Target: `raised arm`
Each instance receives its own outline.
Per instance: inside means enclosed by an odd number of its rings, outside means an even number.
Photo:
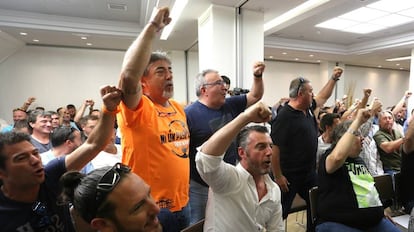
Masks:
[[[223,155],[231,143],[240,131],[246,125],[251,122],[255,122],[260,123],[269,121],[271,118],[271,112],[268,107],[268,106],[261,102],[259,102],[254,105],[250,107],[212,135],[203,145],[201,151],[206,154],[215,156],[219,156]]]
[[[94,101],[90,99],[87,99],[87,101],[86,99],[76,113],[76,114],[74,118],[74,123],[75,121],[78,125],[80,120],[83,116],[87,106],[89,106],[90,110],[90,113],[92,108],[93,110]]]
[[[335,67],[331,76],[328,81],[325,85],[318,93],[314,98],[318,107],[322,107],[326,102],[332,94],[334,88],[336,83],[339,79],[341,76],[343,72],[343,69],[340,67]]]
[[[366,107],[370,96],[372,92],[372,90],[368,88],[364,88],[366,89],[363,89],[363,97],[360,102],[356,102],[355,106],[354,103],[351,107],[350,106],[346,112],[342,115],[341,120],[345,120],[349,118],[347,117],[353,118],[356,111],[356,110],[361,109]]]
[[[265,66],[264,62],[255,62],[253,66],[253,84],[249,92],[246,96],[247,98],[247,107],[248,107],[254,104],[259,101],[262,97],[264,92],[264,86],[262,78],[265,67]]]
[[[407,90],[404,95],[398,103],[397,103],[392,111],[393,115],[397,115],[397,113],[401,111],[403,109],[404,105],[407,105],[408,103],[409,98],[411,97],[412,93],[411,91]]]
[[[355,118],[347,130],[342,136],[337,143],[335,147],[332,151],[327,157],[325,162],[326,168],[326,173],[333,173],[343,165],[345,161],[348,157],[355,157],[359,155],[359,152],[356,152],[352,149],[355,149],[355,141],[356,137],[355,132],[358,131],[359,127],[371,117],[370,109],[359,109]]]
[[[102,87],[100,91],[104,105],[103,111],[97,125],[93,130],[86,141],[80,146],[71,153],[72,154],[67,155],[65,161],[67,170],[80,170],[90,161],[102,150],[103,150],[112,137],[115,119],[115,116],[117,112],[117,108],[121,99],[121,91],[113,86],[106,86]]]
[[[27,111],[28,111],[28,109],[30,106],[36,99],[35,97],[29,97],[23,104],[21,108],[22,110]]]
[[[118,88],[122,90],[123,94],[123,101],[128,108],[133,110],[137,108],[142,96],[141,78],[149,62],[153,41],[156,35],[162,28],[170,23],[171,19],[169,16],[169,9],[165,7],[157,10],[157,13],[153,15],[148,24],[144,28],[138,37],[127,50],[123,61]]]

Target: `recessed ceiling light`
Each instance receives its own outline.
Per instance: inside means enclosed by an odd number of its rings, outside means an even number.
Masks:
[[[295,58],[296,61],[300,59],[299,58]]]
[[[274,56],[269,56],[270,59],[274,58],[272,57]]]
[[[82,40],[86,40],[88,38],[84,36],[81,37]]]
[[[312,54],[310,54],[309,57],[314,57],[314,55]]]
[[[116,3],[108,3],[107,6],[109,10],[118,10],[127,11],[127,6],[126,4]]]
[[[396,66],[400,66],[399,62],[398,64],[397,62]]]
[[[94,44],[90,43],[86,43],[87,46],[92,46]]]
[[[402,67],[398,68],[401,70],[404,70],[404,68]]]
[[[27,34],[28,33],[22,32],[20,32],[20,35],[26,36]]]
[[[320,61],[322,60],[317,60],[318,63],[322,62]]]
[[[382,66],[380,65],[376,66],[379,68],[382,68]]]
[[[31,41],[35,42],[39,42],[39,40],[38,39],[34,39]]]
[[[284,55],[288,54],[286,52],[282,52],[283,56]]]

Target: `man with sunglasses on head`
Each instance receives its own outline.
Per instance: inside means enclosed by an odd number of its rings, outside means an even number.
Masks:
[[[143,179],[131,171],[129,167],[120,163],[116,163],[113,167],[109,166],[96,169],[87,175],[77,172],[69,172],[62,176],[61,181],[63,188],[63,200],[67,203],[71,203],[79,216],[95,231],[125,231],[144,232],[179,231],[173,217],[169,220],[157,219],[160,214],[160,209],[154,200],[151,195],[151,188]]]
[[[196,168],[195,162],[196,148],[202,144],[216,131],[225,125],[236,117],[248,107],[252,105],[262,98],[264,90],[262,77],[265,67],[264,62],[256,62],[253,66],[253,84],[249,93],[235,96],[227,97],[228,87],[225,82],[216,70],[208,69],[198,74],[195,80],[195,89],[198,100],[185,108],[185,112],[187,116],[187,122],[190,132],[190,191],[191,225],[204,218],[206,205],[208,196],[208,186],[201,178]],[[224,158],[225,162],[235,165],[237,158],[237,148],[234,141],[229,147]]]
[[[316,158],[319,132],[315,116],[315,110],[323,106],[325,102],[329,99],[337,82],[342,75],[343,69],[339,67],[335,67],[331,76],[325,85],[315,97],[313,93],[313,88],[309,80],[302,77],[297,78],[291,81],[289,89],[289,102],[279,112],[272,124],[271,135],[274,144],[273,149],[272,164],[274,177],[276,182],[282,190],[282,196],[283,218],[286,219],[294,198],[298,193],[307,203],[307,230],[312,231],[309,197],[309,190],[316,185]]]
[[[123,154],[122,162],[130,166],[132,171],[138,175],[150,185],[155,202],[159,207],[171,210],[176,217],[183,229],[189,225],[190,211],[188,206],[189,176],[189,161],[188,156],[189,134],[184,110],[181,104],[172,99],[174,93],[173,76],[170,59],[164,54],[159,52],[150,52],[154,40],[160,30],[170,23],[169,10],[166,6],[156,10],[149,22],[143,29],[141,33],[128,49],[125,55],[120,76],[119,87],[123,91],[122,100],[117,117],[117,121],[122,135],[121,142]]]
[[[0,231],[61,231],[68,232],[75,231],[73,227],[69,211],[68,205],[58,203],[57,198],[59,194],[59,178],[68,170],[80,170],[102,150],[108,142],[113,132],[113,127],[115,119],[115,111],[120,101],[121,93],[116,87],[106,86],[101,88],[101,94],[104,105],[104,113],[97,126],[92,133],[88,140],[68,155],[53,160],[43,167],[39,152],[30,142],[29,135],[21,133],[11,132],[0,135],[0,179],[2,183],[0,190]]]

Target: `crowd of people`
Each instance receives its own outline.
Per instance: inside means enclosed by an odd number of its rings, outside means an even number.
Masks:
[[[285,220],[288,216],[294,198],[298,195],[306,201],[308,207],[307,231],[399,231],[384,210],[372,177],[386,173],[394,177],[398,172],[400,177],[398,186],[403,209],[409,214],[414,204],[414,191],[409,182],[414,170],[414,124],[406,115],[410,90],[391,109],[384,109],[379,98],[368,102],[373,90],[363,89],[363,99],[353,102],[351,96],[346,96],[331,107],[325,106],[344,70],[338,66],[334,68],[330,78],[315,96],[311,81],[303,77],[294,78],[289,85],[289,95],[270,107],[260,102],[265,90],[263,83],[265,64],[259,61],[252,64],[252,87],[243,94],[229,94],[229,79],[213,69],[204,70],[195,77],[195,93],[199,100],[185,106],[172,99],[174,88],[171,60],[163,53],[151,51],[157,33],[170,23],[169,8],[163,7],[158,9],[125,54],[117,86],[105,86],[100,89],[103,105],[102,110],[94,109],[94,101],[87,98],[77,110],[73,103],[50,112],[41,107],[29,109],[35,98],[31,97],[20,107],[13,110],[13,124],[4,128],[0,134],[0,229],[6,231],[179,231],[204,219],[205,231],[285,231]],[[316,223],[311,218],[309,191],[314,185],[319,187],[317,215]]]

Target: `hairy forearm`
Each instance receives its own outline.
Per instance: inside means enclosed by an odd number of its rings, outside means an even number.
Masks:
[[[278,178],[282,176],[283,174],[281,170],[280,163],[280,152],[279,148],[275,145],[273,145],[272,150],[273,154],[272,155],[272,160],[271,162],[272,166],[272,170],[275,178]]]
[[[336,84],[336,81],[331,78],[330,77],[328,81],[324,86],[318,93],[315,97],[315,101],[316,101],[318,107],[319,107],[323,106],[332,94],[333,92],[333,90]]]
[[[255,77],[253,83],[253,84],[248,94],[247,95],[247,107],[248,107],[259,101],[262,97],[264,93],[264,86],[262,78],[259,78]]]
[[[391,153],[399,149],[402,144],[403,144],[404,140],[403,138],[399,138],[399,139],[393,141],[385,142],[384,142],[380,144],[380,148],[387,153]]]

